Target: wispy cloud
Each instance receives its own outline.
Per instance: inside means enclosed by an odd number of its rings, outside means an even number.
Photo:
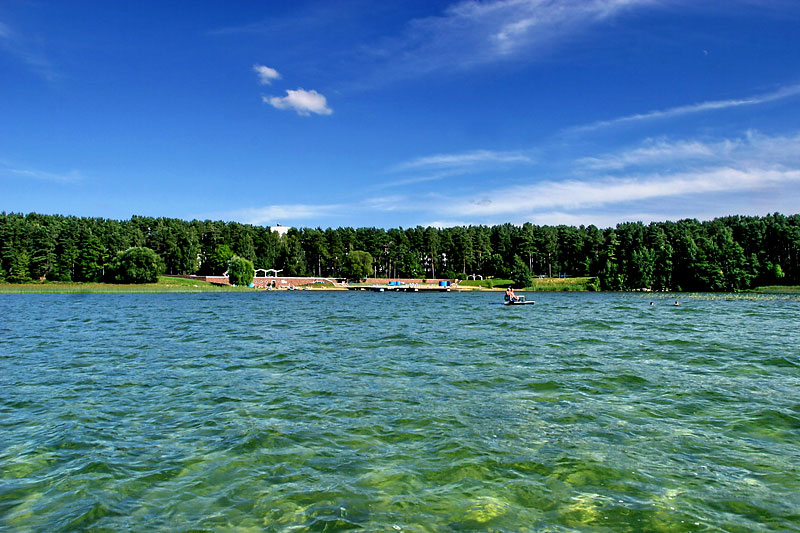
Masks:
[[[532,157],[522,152],[512,151],[475,150],[467,152],[448,154],[438,154],[420,157],[395,165],[386,172],[391,174],[404,176],[399,178],[374,184],[372,189],[384,189],[441,180],[451,177],[493,169],[496,170],[516,164],[528,164],[533,163]]]
[[[4,161],[0,161],[0,176],[19,179],[63,184],[80,182],[85,180],[85,176],[78,170],[72,170],[62,173],[56,173],[28,168],[19,168]]]
[[[564,0],[557,2],[550,0],[495,0],[485,1],[463,0],[449,7],[439,16],[422,18],[411,21],[404,36],[374,48],[376,57],[392,57],[391,68],[405,75],[417,75],[439,70],[467,69],[476,66],[504,60],[522,58],[529,60],[538,58],[569,41],[577,39],[590,28],[638,7],[657,4],[656,0]]]
[[[29,69],[46,80],[51,81],[58,77],[55,69],[50,61],[41,49],[41,46],[37,46],[25,39],[23,35],[13,29],[5,23],[0,22],[0,49],[5,51],[18,60],[26,64]]]
[[[690,140],[650,142],[618,153],[577,160],[570,178],[559,181],[548,180],[520,186],[502,188],[477,197],[453,199],[443,203],[449,212],[457,215],[493,216],[558,209],[577,210],[589,207],[616,206],[632,202],[680,197],[707,198],[715,193],[761,192],[788,186],[795,191],[800,180],[800,135],[772,137],[749,131],[744,137],[706,142]]]
[[[800,95],[800,84],[780,88],[775,91],[759,95],[739,99],[717,100],[675,107],[663,110],[659,110],[625,116],[603,121],[594,122],[590,124],[569,128],[566,132],[585,132],[614,126],[676,117],[711,111],[763,104]]]
[[[229,214],[229,218],[255,224],[285,223],[319,225],[321,220],[362,218],[368,220],[388,220],[392,217],[413,218],[422,224],[440,227],[529,221],[539,224],[594,224],[600,227],[609,227],[626,220],[673,220],[681,218],[710,218],[727,214],[755,214],[781,210],[793,212],[800,201],[800,133],[774,137],[751,130],[738,137],[717,139],[668,139],[648,140],[627,149],[561,163],[563,179],[540,179],[533,177],[521,185],[503,186],[498,183],[477,193],[453,187],[430,192],[418,191],[414,194],[350,195],[346,204],[320,204],[276,205],[242,210]],[[413,168],[459,161],[458,154],[442,154],[411,160]],[[522,178],[517,174],[514,179],[519,184]]]
[[[325,96],[314,90],[309,91],[299,88],[296,90],[287,90],[287,96],[283,97],[262,97],[263,101],[278,109],[289,110],[295,110],[299,115],[308,116],[312,113],[322,115],[329,115],[334,112],[328,105]]]
[[[397,195],[388,195],[372,197],[366,199],[361,202],[361,207],[365,208],[366,210],[378,212],[401,211],[408,210],[413,204],[413,200],[408,196],[399,194]]]
[[[460,174],[460,172],[448,171],[442,171],[409,177],[383,182],[373,184],[370,188],[374,190],[377,189],[384,189],[425,183],[442,180],[448,177]]]
[[[642,146],[618,153],[606,154],[582,158],[577,161],[577,165],[593,171],[603,170],[608,171],[619,170],[634,166],[642,166],[667,163],[693,161],[707,161],[711,159],[718,159],[721,151],[729,153],[732,146],[739,144],[735,141],[726,140],[714,146],[698,141],[681,141],[672,143],[664,139],[659,140],[647,140]]]
[[[275,80],[281,79],[281,76],[279,72],[273,68],[263,65],[259,65],[257,64],[253,66],[253,69],[256,73],[258,75],[260,84],[265,85],[269,85]]]

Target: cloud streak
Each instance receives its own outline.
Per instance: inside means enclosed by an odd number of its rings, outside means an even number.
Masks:
[[[532,163],[531,157],[518,152],[495,151],[485,150],[477,150],[469,152],[453,154],[439,154],[417,158],[394,167],[393,171],[401,171],[427,169],[458,168],[466,168],[479,165],[499,163]]]
[[[800,84],[780,88],[775,91],[755,96],[739,99],[717,100],[675,107],[664,110],[657,110],[639,114],[635,114],[608,120],[594,122],[589,124],[571,128],[565,131],[574,133],[591,131],[615,126],[656,120],[660,120],[706,112],[740,107],[757,105],[780,100],[800,95]]]

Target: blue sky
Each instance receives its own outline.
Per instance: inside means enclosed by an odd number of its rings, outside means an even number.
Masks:
[[[136,215],[229,220],[263,225],[385,227],[518,223],[612,226],[620,222],[800,212],[800,3],[790,0],[671,1],[667,0],[340,1],[112,2],[104,0],[4,0],[0,5],[0,211],[122,218]]]

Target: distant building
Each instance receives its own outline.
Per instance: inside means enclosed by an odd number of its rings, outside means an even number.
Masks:
[[[280,224],[278,224],[274,226],[270,226],[270,230],[274,232],[276,232],[281,236],[285,235],[285,234],[292,228],[288,226],[284,226]]]

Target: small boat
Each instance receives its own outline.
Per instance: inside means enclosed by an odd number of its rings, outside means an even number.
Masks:
[[[506,298],[504,305],[530,305],[535,304],[535,301],[531,300],[532,301],[527,301],[524,296],[520,296],[515,300],[511,301]]]

